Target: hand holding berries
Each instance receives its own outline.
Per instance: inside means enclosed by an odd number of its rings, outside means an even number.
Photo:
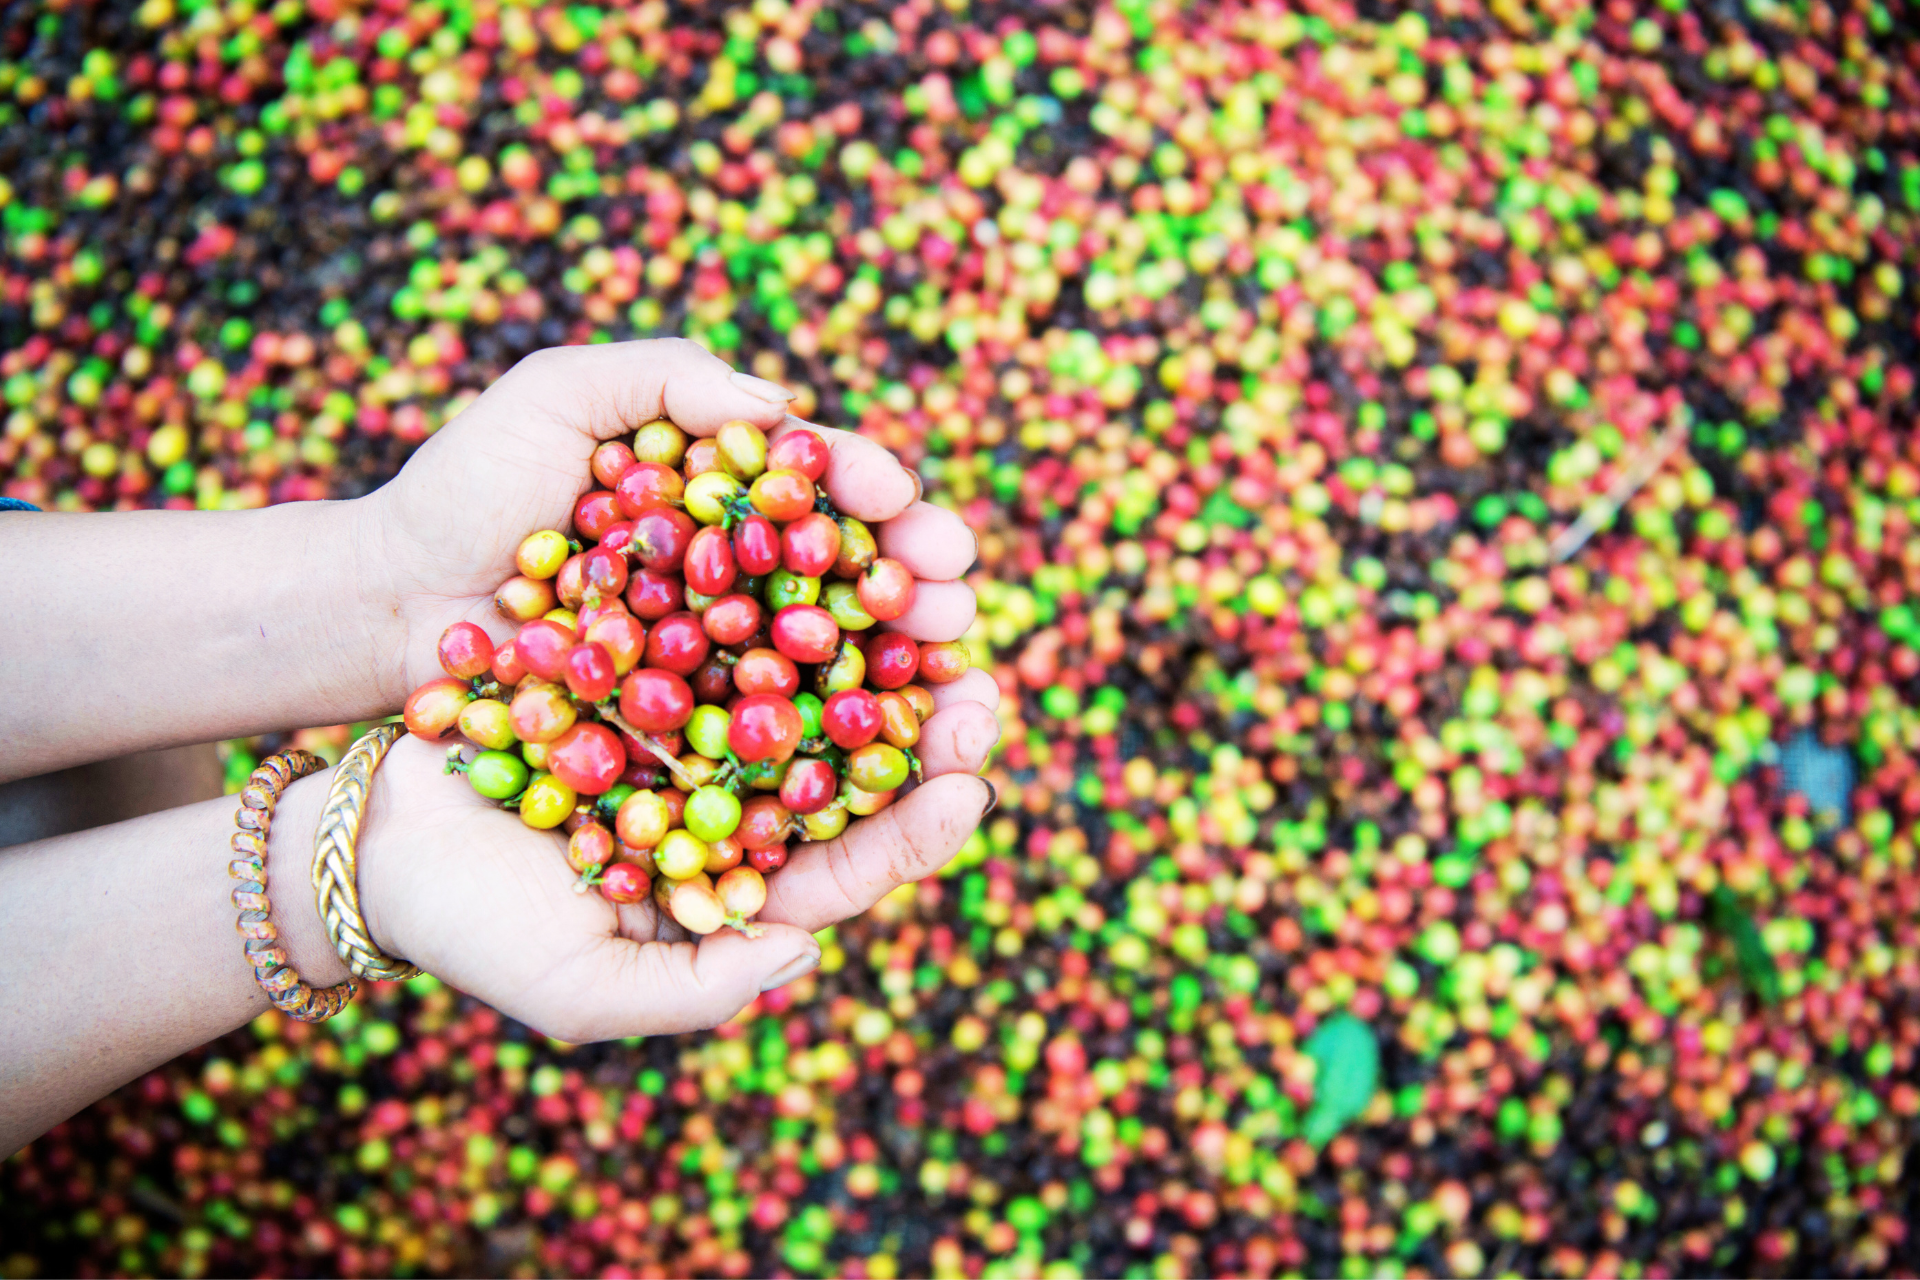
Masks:
[[[690,963],[746,963],[735,954],[860,911],[897,882],[895,868],[933,870],[977,823],[988,789],[957,774],[978,770],[995,736],[993,681],[968,669],[956,640],[973,616],[953,548],[971,549],[974,539],[952,515],[917,501],[913,480],[877,445],[757,410],[723,417],[702,356],[677,348],[655,353],[692,367],[649,392],[677,420],[653,419],[630,436],[594,441],[595,427],[558,433],[596,487],[555,499],[551,527],[519,530],[497,573],[443,629],[437,672],[409,703],[408,728],[434,743],[440,765],[469,773],[468,804],[516,808],[525,837],[486,832],[542,866],[580,910],[608,911],[610,942],[649,948],[685,936],[708,938]],[[948,647],[924,678],[947,696],[894,699],[877,720],[858,780],[829,730],[828,698],[887,691],[867,680],[868,649],[884,658],[879,675],[910,685],[921,645]],[[840,843],[862,874],[851,881],[827,872],[825,839]],[[520,376],[518,370],[420,453],[439,448]],[[595,351],[567,352],[597,379],[617,378]],[[532,835],[534,829],[567,836],[564,849]],[[882,826],[853,820],[897,810]],[[904,786],[919,771],[929,780],[916,791]]]

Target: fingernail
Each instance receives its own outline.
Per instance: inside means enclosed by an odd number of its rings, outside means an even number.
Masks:
[[[982,820],[998,806],[998,792],[994,784],[985,778],[981,778],[980,780],[987,789],[988,793],[988,800],[980,815]]]
[[[798,956],[766,979],[759,990],[766,992],[779,988],[813,971],[820,964],[820,953],[816,950]]]
[[[924,487],[922,479],[916,470],[909,468],[908,472],[913,482],[915,489],[915,502],[921,501],[924,493]]]
[[[729,381],[740,390],[770,403],[784,405],[795,398],[796,394],[772,382],[744,372],[734,371],[729,374]]]

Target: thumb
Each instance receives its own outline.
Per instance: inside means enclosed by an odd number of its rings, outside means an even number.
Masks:
[[[620,937],[608,936],[578,958],[579,975],[570,975],[564,986],[576,993],[577,1034],[563,1037],[577,1042],[642,1035],[674,1034],[710,1028],[732,1018],[761,993],[812,971],[819,963],[822,948],[809,932],[790,925],[762,924],[760,936],[749,938],[728,927],[695,943],[636,942]]]

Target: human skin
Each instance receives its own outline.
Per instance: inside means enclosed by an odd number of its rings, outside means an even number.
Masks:
[[[391,714],[414,685],[439,674],[434,645],[446,625],[470,619],[502,641],[512,630],[490,607],[520,539],[533,529],[565,526],[595,444],[662,415],[700,436],[737,417],[778,432],[797,429],[776,387],[740,377],[693,344],[667,341],[569,349],[530,356],[420,449],[392,483],[364,499],[248,512],[0,516],[0,542],[11,564],[86,565],[84,592],[70,573],[25,574],[8,662],[0,672],[4,777],[14,777],[158,746]],[[709,1028],[819,962],[812,932],[862,910],[890,889],[943,866],[992,804],[992,789],[974,776],[998,737],[994,681],[973,671],[939,691],[919,749],[928,782],[830,843],[800,846],[772,881],[759,937],[726,930],[695,943],[646,903],[616,908],[595,894],[574,894],[559,834],[535,831],[442,775],[445,747],[402,738],[375,777],[360,842],[359,888],[374,941],[547,1034],[574,1041]],[[0,1151],[12,1149],[118,1085],[249,1020],[268,1006],[240,952],[226,871],[235,802],[214,801],[0,852]],[[823,431],[833,449],[824,485],[839,507],[876,525],[881,547],[919,577],[917,605],[894,626],[926,641],[956,638],[972,621],[972,595],[957,579],[973,560],[973,536],[954,516],[918,500],[918,483],[878,446],[846,433]],[[312,836],[328,782],[324,773],[292,784],[276,810],[268,863],[274,915],[301,976],[320,987],[346,978],[316,916],[309,879]]]

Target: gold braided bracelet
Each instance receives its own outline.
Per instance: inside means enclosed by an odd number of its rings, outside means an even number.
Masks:
[[[423,972],[415,965],[385,954],[371,939],[360,904],[357,886],[357,840],[373,774],[392,744],[406,732],[402,723],[379,725],[353,744],[336,770],[317,830],[312,872],[317,907],[337,953],[355,976],[371,981],[394,981],[409,979]]]
[[[291,965],[272,918],[268,896],[266,862],[271,822],[280,795],[291,782],[326,767],[322,759],[306,751],[296,750],[270,756],[254,770],[242,792],[231,849],[238,856],[229,863],[229,875],[239,883],[231,898],[240,912],[235,927],[246,940],[242,948],[257,980],[275,1007],[296,1020],[315,1023],[340,1012],[359,990],[351,979],[328,989],[315,989],[303,981]]]

